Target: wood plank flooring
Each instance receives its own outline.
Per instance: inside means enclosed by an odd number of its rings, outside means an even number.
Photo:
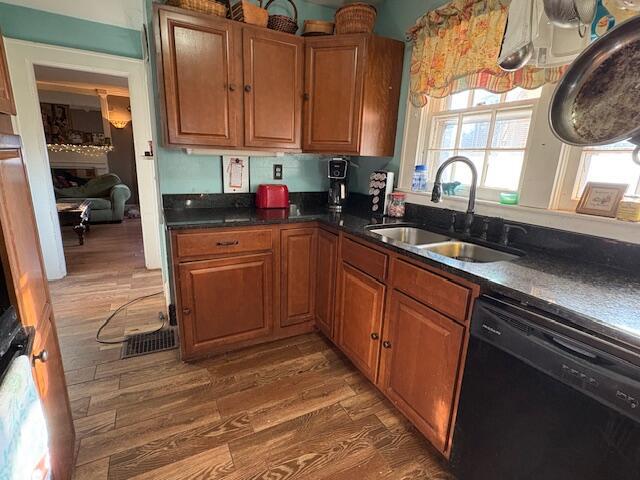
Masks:
[[[249,348],[189,364],[180,362],[177,350],[119,360],[120,347],[96,344],[94,334],[105,317],[128,300],[162,290],[161,273],[144,269],[139,221],[127,221],[119,225],[93,225],[83,247],[75,245],[73,232],[64,231],[69,276],[50,285],[77,434],[76,480],[181,479],[267,480],[304,479],[364,480],[375,479],[451,479],[436,452],[353,366],[320,334],[310,334]],[[165,311],[163,296],[156,296],[129,308],[104,331],[104,337],[117,338],[129,331],[154,329],[159,325],[158,312]]]

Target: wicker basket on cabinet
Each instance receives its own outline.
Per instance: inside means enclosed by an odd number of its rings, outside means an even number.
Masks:
[[[298,29],[298,12],[297,8],[295,4],[292,0],[288,0],[291,5],[292,5],[295,17],[295,19],[285,15],[269,15],[268,28],[274,30],[292,34],[296,33]],[[266,4],[265,9],[268,9],[270,5],[275,1],[271,0]]]
[[[258,5],[246,0],[240,0],[231,7],[231,12],[230,16],[233,20],[263,27],[267,27],[269,16],[265,8],[262,8],[262,0],[259,0]]]
[[[373,32],[374,27],[377,14],[377,10],[374,6],[364,3],[352,3],[344,6],[338,9],[335,14],[335,28],[336,34],[367,33]]]
[[[211,14],[222,17],[227,17],[227,6],[214,0],[169,0],[167,4],[190,10],[208,14]]]

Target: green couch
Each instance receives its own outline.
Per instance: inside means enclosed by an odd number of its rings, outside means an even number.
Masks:
[[[120,179],[117,175],[110,173],[95,178],[90,180],[84,185],[76,187],[60,188],[54,188],[57,203],[74,203],[85,199],[91,201],[90,223],[111,222],[121,222],[124,217],[124,211],[125,203],[131,196],[130,190]]]

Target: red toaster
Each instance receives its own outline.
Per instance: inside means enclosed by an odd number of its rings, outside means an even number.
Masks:
[[[258,186],[256,194],[256,207],[260,209],[289,208],[289,194],[287,185],[271,184],[262,184]]]

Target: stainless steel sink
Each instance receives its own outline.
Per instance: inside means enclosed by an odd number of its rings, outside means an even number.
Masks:
[[[371,231],[376,234],[386,238],[391,239],[410,245],[416,245],[420,246],[440,242],[445,242],[451,239],[450,237],[418,228],[405,226],[405,227],[372,228]]]
[[[519,257],[516,255],[485,247],[469,243],[458,241],[446,241],[448,242],[435,243],[430,245],[426,245],[419,247],[432,252],[446,257],[465,262],[480,263],[489,263],[501,261],[510,261]]]

